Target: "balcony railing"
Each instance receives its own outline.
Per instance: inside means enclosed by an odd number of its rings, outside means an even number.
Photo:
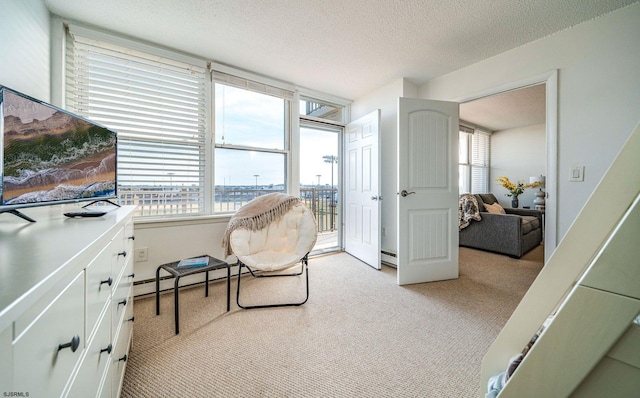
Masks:
[[[140,217],[199,214],[204,213],[204,200],[202,192],[196,189],[176,187],[163,189],[158,187],[138,187],[131,189],[120,187],[118,192],[119,204],[124,205],[136,205],[137,209],[135,215]],[[303,202],[315,215],[318,226],[318,232],[336,231],[338,223],[338,197],[336,188],[302,188],[300,192],[300,197]],[[255,197],[275,192],[284,192],[280,190],[257,189],[237,189],[233,190],[219,190],[215,192],[214,205],[214,212],[219,213],[235,212]]]

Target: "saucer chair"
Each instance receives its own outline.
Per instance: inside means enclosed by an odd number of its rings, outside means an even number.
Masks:
[[[300,306],[308,300],[309,293],[308,270],[308,255],[316,243],[317,235],[317,225],[313,214],[297,197],[278,193],[258,197],[241,207],[229,222],[223,243],[228,255],[234,254],[238,260],[238,280],[236,300],[239,307],[245,309],[290,306]],[[241,305],[240,300],[241,273],[243,266],[247,268],[254,278],[276,277],[295,277],[306,273],[306,296],[304,301],[291,303],[274,303],[254,305]],[[275,273],[295,266],[300,261],[300,271],[291,273]],[[255,273],[262,270],[260,274]]]

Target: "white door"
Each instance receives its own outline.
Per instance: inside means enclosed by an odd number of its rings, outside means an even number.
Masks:
[[[398,106],[398,191],[397,240],[398,244],[397,259],[397,276],[399,285],[458,278],[458,153],[459,103],[400,98]]]
[[[345,203],[343,209],[345,213],[345,251],[377,269],[381,269],[381,259],[380,242],[381,238],[380,225],[380,164],[379,153],[380,139],[379,130],[380,110],[377,110],[347,125],[345,130],[344,141],[344,181]]]

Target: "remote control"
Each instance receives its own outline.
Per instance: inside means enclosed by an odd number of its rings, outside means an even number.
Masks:
[[[106,214],[106,212],[100,211],[92,211],[84,210],[86,211],[81,211],[64,213],[65,216],[70,217],[98,217],[102,216]]]

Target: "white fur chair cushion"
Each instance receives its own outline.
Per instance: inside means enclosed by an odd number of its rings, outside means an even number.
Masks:
[[[247,229],[235,229],[230,236],[230,244],[233,252],[243,264],[254,270],[271,271],[281,270],[293,266],[305,256],[314,246],[317,238],[317,227],[313,215],[305,205],[299,203],[290,210],[279,220],[258,231],[251,231]]]

